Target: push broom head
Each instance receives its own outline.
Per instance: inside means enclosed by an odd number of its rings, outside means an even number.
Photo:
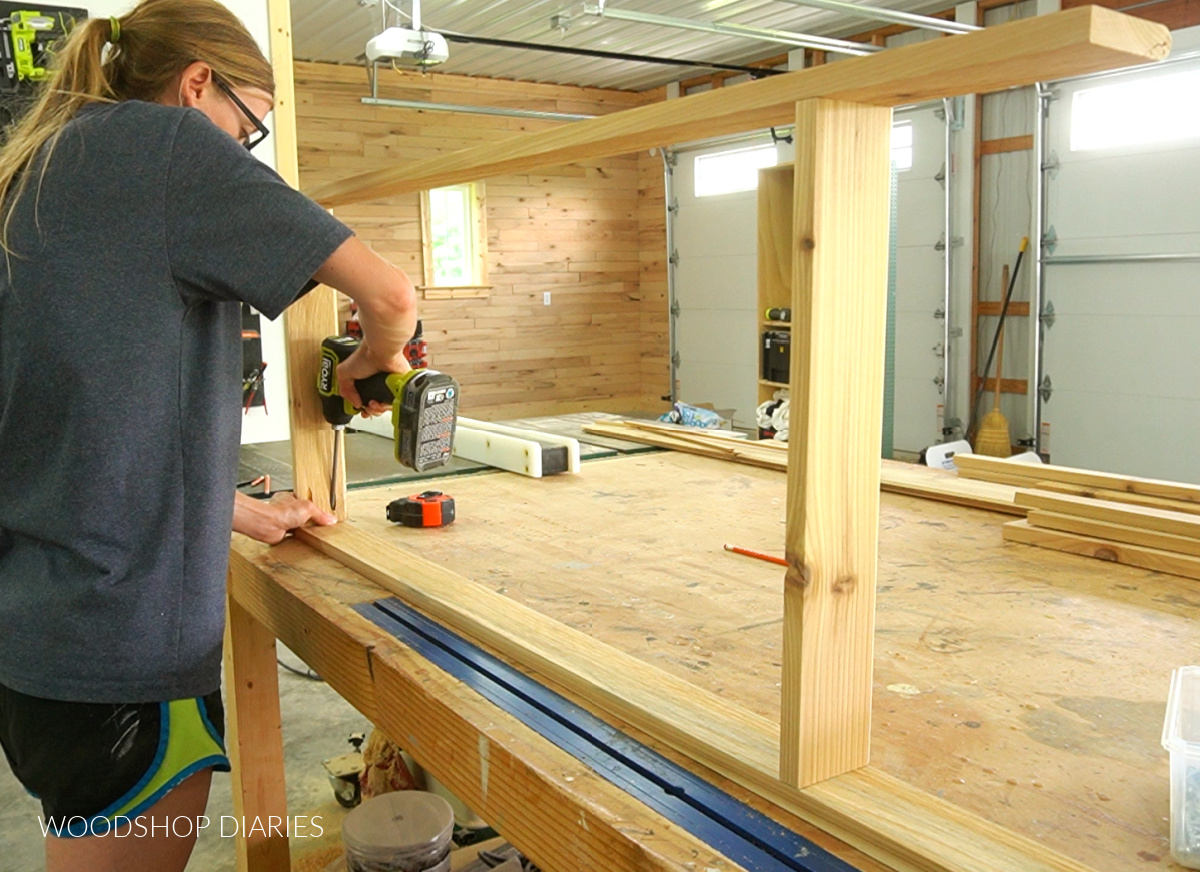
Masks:
[[[1004,415],[997,409],[993,409],[984,418],[977,434],[974,448],[975,454],[1006,458],[1011,455],[1011,442],[1009,434],[1008,423]]]
[[[999,353],[997,364],[993,408],[984,418],[976,435],[974,450],[976,454],[1007,458],[1012,454],[1007,420],[1000,410],[1001,379],[1004,341],[1003,324],[1000,324],[998,337]],[[1003,270],[1004,284],[1007,284],[1008,276],[1007,264]]]

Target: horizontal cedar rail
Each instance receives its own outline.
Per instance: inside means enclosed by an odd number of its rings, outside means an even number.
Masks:
[[[1014,21],[971,33],[915,44],[744,84],[639,107],[400,166],[386,167],[315,187],[305,192],[324,206],[333,207],[446,185],[588,159],[624,154],[680,142],[794,123],[796,102],[814,97],[866,104],[892,106],[969,93],[982,93],[1162,59],[1169,53],[1170,33],[1164,26],[1092,5],[1039,17]]]

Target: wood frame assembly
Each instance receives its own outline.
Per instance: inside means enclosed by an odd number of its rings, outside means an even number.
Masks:
[[[708,699],[636,660],[616,670],[617,652],[514,604],[487,606],[514,612],[494,632],[475,607],[482,588],[347,525],[302,532],[301,539],[468,635],[494,645],[519,664],[549,675],[576,691],[585,703],[623,719],[897,869],[1081,870],[1082,866],[866,767],[869,740],[885,298],[890,116],[893,105],[1011,87],[1164,58],[1170,37],[1162,26],[1096,7],[1085,7],[655,104],[394,168],[384,168],[307,192],[326,207],[796,121],[793,262],[792,430],[799,435],[789,447],[782,733],[717,699]],[[305,299],[286,321],[292,389],[292,435],[297,494],[326,505],[330,438],[312,386],[318,344],[334,325],[331,293]],[[460,582],[473,588],[468,597],[441,596]],[[575,653],[598,646],[607,653],[592,658]]]
[[[889,205],[891,108],[823,99],[807,99],[796,104],[792,258],[793,335],[786,556],[780,756],[780,779],[804,787],[866,765],[869,755],[886,300]]]
[[[227,749],[231,762],[231,784],[235,814],[242,818],[265,819],[287,813],[285,786],[263,777],[265,773],[283,771],[283,748],[276,659],[276,637],[230,593],[227,600],[224,664],[227,688]],[[316,458],[329,457],[334,435],[324,422],[319,405],[296,403],[296,397],[311,394],[317,376],[318,358],[306,344],[314,334],[323,337],[336,331],[337,305],[333,289],[318,287],[286,310],[284,319],[291,403],[289,410],[295,494],[322,494],[327,509],[330,491],[314,480],[318,474],[328,477],[329,461],[321,464]],[[285,181],[299,188],[299,175],[290,7],[289,0],[267,0],[269,45],[276,85],[273,110],[276,170]],[[291,868],[287,831],[239,831],[234,841],[238,872],[285,872]],[[344,462],[343,461],[338,505],[345,506]]]
[[[811,97],[882,106],[894,106],[974,92],[986,92],[1162,59],[1169,53],[1170,37],[1166,28],[1119,13],[1087,7],[1064,13],[1011,22],[988,30],[896,48],[869,56],[850,59],[664,103],[652,104],[533,134],[526,134],[400,167],[384,168],[305,191],[328,208],[459,182],[603,156],[623,154],[673,143],[792,123],[797,102]]]

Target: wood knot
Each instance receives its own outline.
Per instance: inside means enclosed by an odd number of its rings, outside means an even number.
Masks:
[[[1093,555],[1096,558],[1112,562],[1119,562],[1119,556],[1117,552],[1110,548],[1105,547],[1101,547],[1096,549]]]
[[[857,582],[857,577],[853,575],[848,575],[840,578],[836,581],[832,587],[833,593],[850,593],[855,589]]]
[[[789,563],[785,576],[785,585],[789,584],[797,586],[802,588],[806,588],[811,585],[813,573],[812,568],[806,564],[801,564],[789,555],[788,559]]]
[[[807,251],[812,251],[815,247],[815,242],[810,236],[805,236],[801,241],[802,248]]]

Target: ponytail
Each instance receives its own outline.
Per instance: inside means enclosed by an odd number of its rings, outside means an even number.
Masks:
[[[135,99],[154,102],[190,63],[204,61],[232,86],[253,87],[274,94],[274,78],[269,64],[242,22],[218,0],[145,0],[121,18],[89,19],[77,25],[52,54],[49,77],[28,112],[13,128],[0,154],[0,203],[4,203],[0,237],[0,247],[9,256],[9,228],[16,203],[27,187],[34,158],[46,149],[40,171],[44,173],[62,130],[84,105]]]

